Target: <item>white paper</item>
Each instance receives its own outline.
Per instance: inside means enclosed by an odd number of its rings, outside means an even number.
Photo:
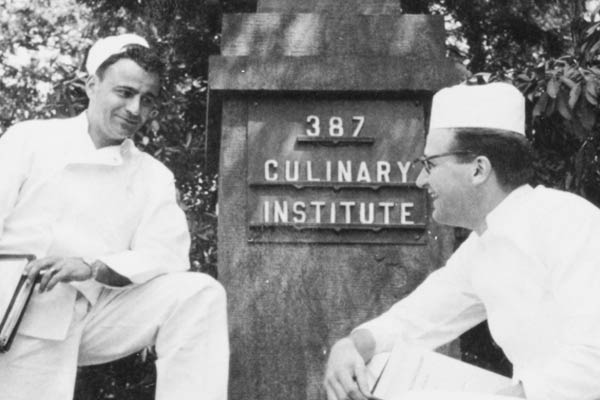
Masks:
[[[508,378],[503,376],[432,351],[425,350],[403,344],[397,344],[389,355],[373,393],[377,397],[386,400],[422,400],[441,399],[450,400],[454,398],[464,400],[507,399],[508,397],[491,395],[499,390],[512,385],[512,381]],[[377,371],[382,369],[383,360],[379,356],[369,367],[374,376],[378,376]]]
[[[465,392],[453,391],[431,390],[420,390],[418,391],[411,391],[407,392],[402,396],[402,400],[507,400],[516,399],[513,397],[477,392]],[[399,397],[389,399],[392,400],[399,400]]]

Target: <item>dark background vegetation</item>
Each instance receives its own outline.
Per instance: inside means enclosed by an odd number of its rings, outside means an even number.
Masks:
[[[187,213],[193,237],[191,257],[194,269],[216,275],[216,174],[205,173],[206,147],[207,59],[209,55],[219,53],[220,26],[222,13],[255,12],[256,0],[0,0],[0,134],[12,124],[25,119],[75,115],[86,107],[81,66],[85,53],[96,38],[122,32],[138,32],[162,50],[168,66],[159,116],[137,135],[137,144],[170,166],[176,176],[182,204]],[[475,0],[401,0],[401,5],[406,13],[443,14],[446,19],[448,34],[448,55],[468,67],[476,81],[504,80],[513,82],[528,98],[528,135],[537,151],[535,182],[581,194],[596,204],[600,204],[600,138],[598,126],[598,93],[600,89],[600,32],[595,1],[575,0],[509,0],[497,1]],[[148,350],[119,362],[81,369],[75,399],[152,399],[154,382],[153,353]],[[509,374],[510,365],[487,336],[483,325],[463,336],[463,359]]]

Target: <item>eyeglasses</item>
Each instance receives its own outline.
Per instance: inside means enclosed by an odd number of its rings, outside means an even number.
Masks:
[[[437,158],[449,156],[458,155],[472,155],[476,154],[471,151],[465,150],[457,151],[442,153],[430,156],[422,156],[414,160],[412,164],[422,164],[425,171],[429,174],[435,165],[430,161]]]

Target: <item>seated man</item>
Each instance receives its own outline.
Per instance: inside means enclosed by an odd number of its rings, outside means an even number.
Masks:
[[[509,84],[495,83],[480,86],[455,86],[438,92],[433,98],[430,126],[417,185],[427,190],[432,199],[433,219],[442,224],[467,228],[474,231],[442,268],[434,272],[411,294],[380,316],[360,326],[332,347],[326,370],[325,383],[328,399],[363,399],[368,392],[365,364],[376,354],[390,350],[395,341],[432,349],[450,341],[487,318],[492,335],[513,365],[513,383],[499,393],[536,400],[600,399],[600,258],[597,253],[600,236],[600,209],[576,195],[539,186],[534,188],[527,184],[532,174],[532,160],[530,148],[524,134],[525,102],[520,92]]]
[[[222,286],[208,275],[188,272],[190,238],[184,213],[177,204],[173,175],[163,164],[135,147],[130,137],[151,118],[159,91],[163,63],[143,38],[130,34],[100,39],[90,50],[86,65],[89,76],[86,87],[89,104],[87,110],[75,118],[32,121],[16,124],[0,137],[0,253],[34,253],[38,258],[27,266],[30,280],[44,270],[38,290],[34,293],[11,349],[0,357],[0,391],[2,399],[72,399],[77,366],[109,362],[154,344],[157,355],[156,399],[226,399],[229,356],[225,293]]]

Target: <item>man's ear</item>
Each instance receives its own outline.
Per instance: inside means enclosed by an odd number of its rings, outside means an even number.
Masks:
[[[473,162],[473,169],[472,180],[475,185],[480,185],[487,181],[492,174],[493,171],[491,163],[488,157],[484,156],[478,156]]]
[[[97,75],[93,74],[88,77],[86,81],[85,88],[88,99],[91,98],[92,95],[97,87],[98,83],[99,83],[99,79]]]

